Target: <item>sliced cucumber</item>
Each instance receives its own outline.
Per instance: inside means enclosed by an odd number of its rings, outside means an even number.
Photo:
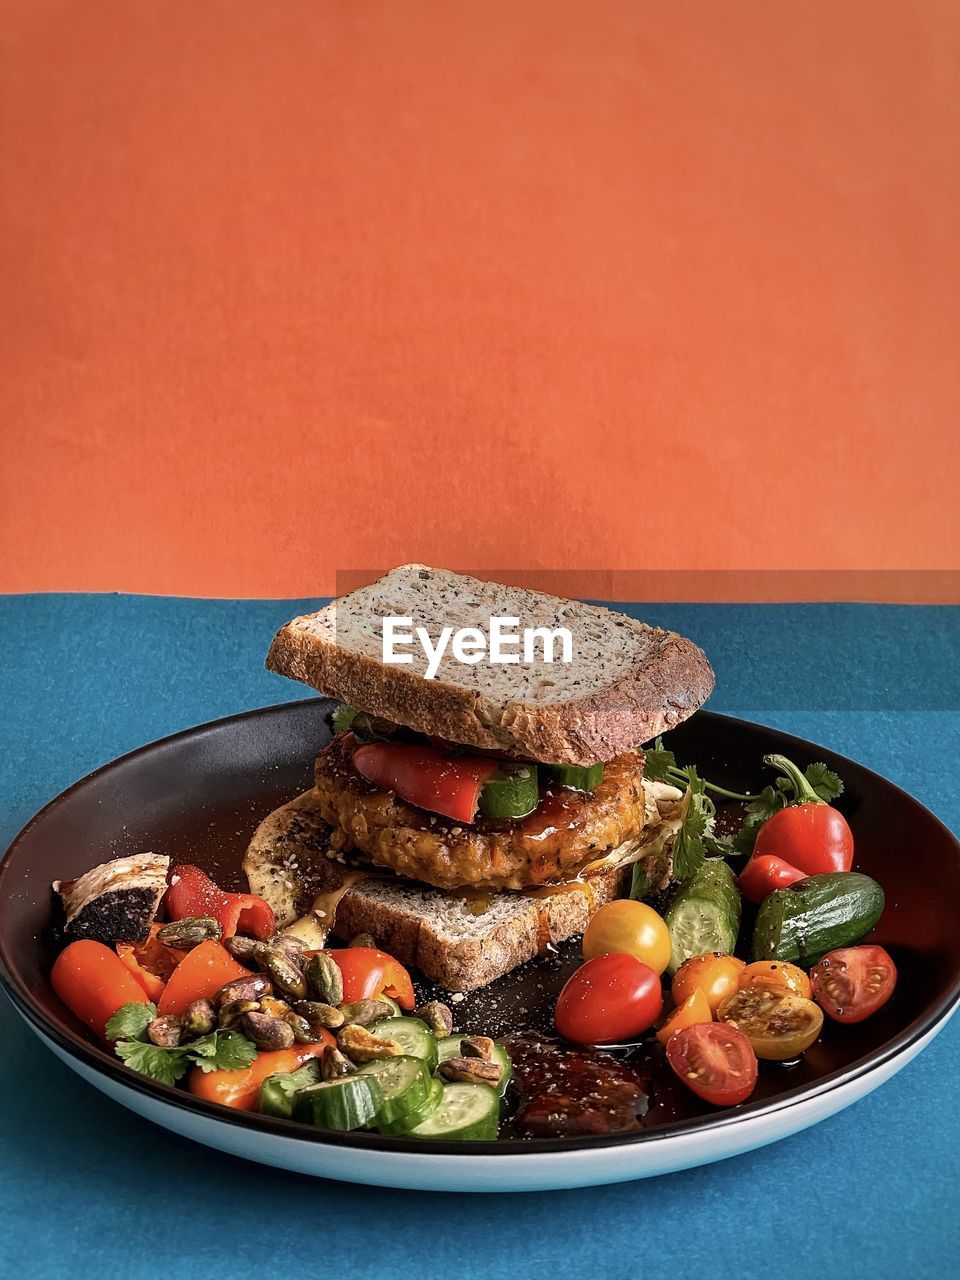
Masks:
[[[404,1016],[400,1006],[398,1002],[385,994],[380,994],[375,997],[378,1002],[388,1005],[391,1010],[391,1017],[400,1017]]]
[[[496,1090],[484,1084],[451,1083],[443,1086],[443,1095],[437,1110],[409,1133],[411,1137],[437,1140],[473,1140],[496,1139],[499,1130],[500,1100]]]
[[[663,917],[671,935],[672,954],[668,972],[672,976],[684,961],[695,955],[711,952],[733,953],[737,940],[741,910],[741,900],[733,872],[722,858],[708,858],[681,889]]]
[[[375,1076],[357,1074],[352,1076],[311,1085],[297,1093],[294,1105],[294,1118],[331,1130],[348,1131],[370,1124],[383,1106],[384,1098],[379,1082]]]
[[[409,1056],[397,1056],[368,1063],[361,1067],[358,1075],[375,1077],[383,1094],[383,1103],[374,1120],[374,1124],[379,1127],[402,1119],[417,1112],[422,1106],[430,1092],[431,1078],[428,1067],[422,1059]]]
[[[884,909],[884,891],[871,877],[855,872],[832,872],[815,875],[767,895],[758,912],[753,938],[753,960],[780,960],[807,966],[812,965],[829,951],[855,944],[875,926]]]
[[[374,1035],[391,1039],[399,1043],[402,1047],[404,1055],[415,1057],[423,1060],[431,1073],[435,1069],[438,1061],[436,1038],[423,1021],[412,1017],[396,1017],[381,1020],[367,1029]]]
[[[430,1082],[430,1087],[426,1098],[418,1110],[392,1123],[380,1126],[380,1133],[391,1136],[401,1136],[407,1134],[425,1120],[437,1110],[443,1097],[444,1091],[443,1083],[436,1077],[431,1077]]]
[[[479,810],[483,816],[493,819],[515,819],[525,817],[536,809],[539,803],[539,792],[537,770],[533,764],[504,764],[483,784],[478,800]]]
[[[266,1078],[261,1085],[259,1094],[258,1109],[262,1114],[284,1118],[292,1118],[297,1092],[320,1081],[320,1063],[314,1059],[307,1062],[296,1071],[274,1074]]]
[[[561,765],[550,765],[544,766],[551,781],[557,783],[563,787],[580,791],[593,791],[603,778],[604,768],[603,763],[596,763],[589,766]]]
[[[512,1074],[512,1064],[508,1054],[503,1046],[495,1041],[494,1046],[494,1059],[501,1065],[503,1074],[497,1087],[500,1097],[504,1094]],[[464,1037],[462,1033],[443,1038],[438,1043],[439,1063],[454,1057],[461,1057],[461,1042]]]

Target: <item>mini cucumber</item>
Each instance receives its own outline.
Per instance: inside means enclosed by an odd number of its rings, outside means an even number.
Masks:
[[[512,1074],[512,1064],[509,1056],[503,1046],[494,1042],[494,1060],[501,1065],[503,1072],[500,1082],[497,1087],[500,1097],[504,1094]],[[460,1033],[443,1038],[438,1043],[439,1063],[454,1057],[461,1056],[461,1043],[464,1035]]]
[[[390,1124],[380,1125],[380,1132],[389,1136],[402,1136],[407,1134],[425,1120],[437,1110],[443,1097],[444,1087],[440,1079],[432,1076],[427,1097],[417,1110]]]
[[[736,945],[741,913],[741,899],[733,872],[722,858],[707,858],[680,890],[663,917],[671,935],[672,954],[668,972],[672,976],[684,961],[695,955],[711,952],[732,953]]]
[[[430,1093],[431,1077],[426,1064],[422,1059],[409,1056],[397,1056],[370,1062],[360,1068],[358,1075],[375,1077],[383,1094],[383,1103],[373,1122],[378,1127],[393,1123],[415,1113],[420,1109]]]
[[[813,964],[829,951],[857,943],[876,925],[884,909],[884,893],[880,885],[870,877],[857,872],[828,872],[808,877],[786,888],[773,891],[760,906],[753,935],[753,959],[787,961],[806,967]]]
[[[499,1129],[500,1099],[496,1090],[484,1084],[451,1083],[443,1086],[443,1093],[439,1106],[427,1119],[410,1131],[409,1137],[436,1140],[488,1140],[497,1138]]]
[[[295,1071],[274,1074],[266,1078],[261,1085],[259,1094],[258,1109],[262,1114],[283,1118],[289,1118],[293,1116],[296,1093],[320,1080],[320,1063],[316,1060],[310,1060]]]
[[[295,1118],[323,1128],[341,1131],[350,1131],[372,1123],[384,1104],[383,1092],[375,1076],[358,1074],[344,1078],[318,1083],[307,1087],[296,1094],[294,1109]]]
[[[419,1019],[411,1017],[396,1017],[381,1020],[368,1029],[373,1035],[394,1040],[400,1044],[405,1055],[422,1059],[427,1065],[428,1071],[434,1071],[438,1063],[437,1043],[436,1038],[425,1023]]]

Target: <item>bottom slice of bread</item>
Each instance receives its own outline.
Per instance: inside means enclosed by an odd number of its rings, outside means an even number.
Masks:
[[[578,880],[533,891],[455,894],[402,880],[389,872],[351,861],[330,849],[331,830],[318,813],[314,793],[310,790],[270,814],[258,827],[243,862],[251,890],[271,902],[279,923],[319,947],[328,931],[345,940],[364,932],[373,936],[378,946],[440,986],[457,993],[482,987],[546,951],[548,945],[582,932],[594,910],[628,891],[634,867],[613,856]],[[651,793],[653,817],[636,844],[622,855],[642,863],[651,894],[670,880],[672,843],[680,823],[679,793],[662,787],[659,798]]]

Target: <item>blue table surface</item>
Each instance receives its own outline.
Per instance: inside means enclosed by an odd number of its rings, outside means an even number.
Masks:
[[[960,1018],[890,1083],[841,1114],[786,1141],[726,1162],[650,1181],[550,1194],[432,1195],[317,1181],[234,1160],[167,1134],[107,1100],[41,1049],[5,1000],[0,1002],[0,1143],[0,1273],[24,1275],[225,1276],[333,1274],[344,1277],[500,1277],[512,1272],[555,1278],[732,1275],[799,1279],[955,1275],[960,1238],[960,1132],[955,1087]],[[263,654],[276,626],[316,601],[207,601],[121,596],[49,595],[0,598],[0,699],[5,729],[0,804],[0,849],[44,802],[88,770],[151,739],[224,714],[299,697],[298,687],[262,669]],[[845,605],[769,606],[643,605],[627,611],[693,636],[708,651],[718,674],[712,708],[775,725],[856,758],[914,793],[956,831],[960,829],[960,785],[957,774],[960,613],[950,608]]]

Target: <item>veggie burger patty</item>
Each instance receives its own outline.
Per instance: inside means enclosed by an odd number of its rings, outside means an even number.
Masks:
[[[592,793],[573,792],[558,786],[542,789],[540,804],[530,816],[514,820],[481,819],[466,825],[416,807],[367,781],[353,766],[354,738],[350,733],[338,735],[315,761],[315,780],[319,807],[324,819],[340,834],[344,846],[361,850],[377,865],[389,867],[402,876],[441,888],[519,889],[572,879],[587,865],[640,834],[644,825],[643,754],[630,752],[605,765],[603,778]]]

